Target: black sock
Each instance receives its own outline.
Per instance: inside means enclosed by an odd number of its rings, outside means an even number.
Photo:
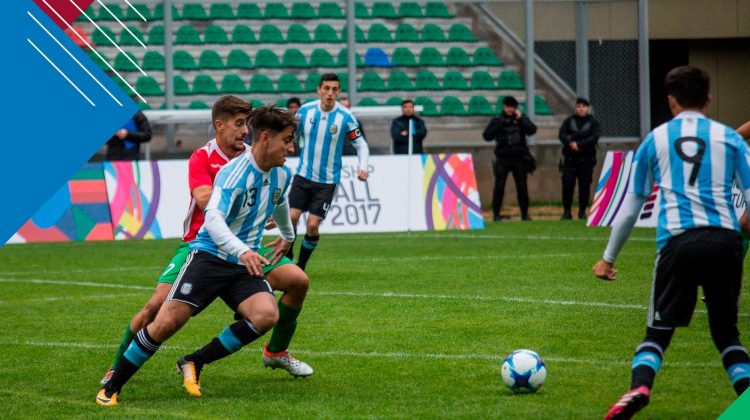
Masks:
[[[662,361],[664,352],[668,346],[675,329],[663,330],[648,327],[645,339],[637,348],[633,358],[631,377],[631,389],[644,386],[652,389],[655,376],[659,371]]]
[[[721,352],[722,362],[725,369],[732,383],[734,389],[738,396],[746,390],[750,384],[750,359],[745,348],[736,339],[736,343],[727,347]]]
[[[305,235],[300,248],[300,252],[299,259],[297,264],[300,268],[304,270],[309,259],[311,255],[318,243],[319,239],[319,235],[313,236],[309,235]]]
[[[201,366],[205,364],[208,364],[225,357],[237,351],[242,347],[259,338],[262,334],[258,332],[250,320],[243,319],[225,328],[219,336],[203,347],[190,355],[185,356],[186,360],[192,361]]]
[[[161,344],[150,337],[145,327],[136,334],[128,348],[125,352],[122,359],[115,370],[110,380],[104,387],[110,391],[119,391],[139,369],[159,348]]]

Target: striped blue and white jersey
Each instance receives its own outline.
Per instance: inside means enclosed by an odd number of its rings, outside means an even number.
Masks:
[[[291,170],[285,166],[275,167],[266,172],[258,167],[250,149],[225,165],[216,176],[211,197],[205,209],[206,221],[194,241],[190,242],[190,249],[205,251],[229,262],[240,264],[238,257],[249,249],[256,252],[260,248],[264,228],[269,217],[273,215],[282,232],[282,237],[289,241],[293,240],[294,236],[289,219],[287,195],[292,176]],[[215,224],[217,217],[222,219],[224,223]]]
[[[732,129],[708,118],[699,113],[686,111],[679,114],[675,118],[653,130],[640,146],[633,160],[630,191],[641,197],[650,196],[655,182],[661,192],[660,210],[657,227],[657,246],[660,250],[670,238],[692,228],[717,227],[739,231],[739,224],[733,208],[732,185],[735,180],[747,198],[750,185],[750,152],[744,140]]]
[[[344,142],[351,142],[357,149],[357,154],[359,158],[359,168],[365,169],[367,166],[368,146],[361,132],[357,119],[344,107],[337,102],[331,112],[324,112],[321,108],[320,99],[303,105],[297,112],[299,123],[296,131],[300,144],[300,158],[296,173],[301,176],[311,181],[326,184],[338,184],[340,180]]]

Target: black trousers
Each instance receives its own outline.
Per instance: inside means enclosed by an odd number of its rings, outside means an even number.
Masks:
[[[512,172],[515,183],[518,202],[522,216],[528,214],[529,199],[528,195],[527,180],[528,168],[525,162],[520,158],[515,159],[501,158],[496,158],[493,164],[493,168],[495,176],[495,181],[492,204],[493,208],[493,216],[499,216],[503,201],[505,186],[508,174]]]
[[[589,203],[590,197],[590,188],[592,181],[593,169],[596,164],[596,158],[564,158],[562,169],[562,196],[564,211],[566,214],[571,212],[574,188],[578,181],[579,203],[579,216],[585,215],[585,210]]]

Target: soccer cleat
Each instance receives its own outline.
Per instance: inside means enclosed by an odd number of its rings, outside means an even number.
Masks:
[[[622,396],[617,403],[613,404],[603,419],[610,420],[631,419],[635,413],[636,413],[648,404],[650,399],[650,389],[645,386],[640,386],[629,391]]]
[[[105,385],[112,377],[114,373],[114,367],[110,367],[103,377],[100,382],[101,385]]]
[[[265,366],[273,369],[280,368],[285,369],[288,373],[294,377],[300,377],[304,378],[313,375],[313,369],[305,363],[295,358],[286,350],[276,353],[272,353],[268,351],[268,343],[264,343],[263,350],[262,361]]]
[[[118,392],[114,391],[109,391],[105,388],[101,388],[98,392],[96,398],[96,402],[98,405],[111,407],[118,405]]]
[[[184,356],[177,361],[177,369],[183,376],[183,385],[186,390],[191,396],[198,397],[202,396],[199,377],[202,367],[197,366],[193,361],[185,360]]]

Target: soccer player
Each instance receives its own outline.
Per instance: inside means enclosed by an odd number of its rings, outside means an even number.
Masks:
[[[740,343],[737,325],[742,269],[742,240],[739,233],[740,225],[733,209],[731,189],[734,179],[738,182],[746,200],[750,200],[750,151],[742,138],[732,129],[705,117],[704,113],[710,102],[708,74],[694,67],[682,66],[669,71],[665,80],[668,102],[674,118],[653,130],[640,146],[634,158],[630,185],[619,222],[612,230],[603,258],[593,266],[594,275],[605,280],[615,280],[616,272],[613,265],[633,226],[644,202],[655,182],[663,193],[657,229],[657,254],[645,338],[636,349],[633,360],[630,390],[621,397],[605,415],[605,419],[629,418],[649,403],[653,383],[676,327],[688,326],[696,303],[697,285],[702,286],[705,294],[711,335],[734,389],[738,395],[746,390],[750,382],[750,359],[746,350]]]
[[[302,213],[308,212],[305,236],[301,244],[297,265],[304,270],[309,259],[319,241],[319,226],[325,218],[340,179],[342,164],[342,151],[345,142],[350,142],[356,150],[358,158],[357,178],[361,181],[366,181],[368,174],[367,166],[369,154],[369,149],[356,119],[350,111],[336,101],[340,91],[340,82],[336,73],[326,73],[321,76],[317,92],[320,99],[303,105],[298,112],[299,121],[296,134],[300,139],[300,161],[292,185],[289,197],[292,222],[295,229]],[[291,248],[288,257],[294,258]]]
[[[242,319],[225,328],[217,338],[196,352],[178,360],[178,368],[194,379],[186,386],[191,395],[201,395],[198,381],[202,365],[224,358],[260,337],[276,323],[278,312],[271,286],[263,276],[263,266],[276,264],[285,254],[294,238],[286,196],[291,180],[291,171],[284,166],[285,156],[293,150],[295,119],[290,113],[271,107],[263,107],[250,112],[249,117],[253,127],[254,146],[223,167],[216,176],[215,184],[205,211],[205,221],[195,240],[190,243],[190,252],[167,298],[153,322],[138,332],[126,351],[111,378],[97,394],[96,401],[99,405],[114,406],[123,386],[158,349],[160,345],[186,324],[190,317],[210,304],[216,297],[220,297],[236,312],[242,315]],[[270,244],[272,251],[269,260],[259,253],[265,222],[272,215],[282,235]],[[244,138],[247,128],[244,121],[236,126],[238,138]]]

